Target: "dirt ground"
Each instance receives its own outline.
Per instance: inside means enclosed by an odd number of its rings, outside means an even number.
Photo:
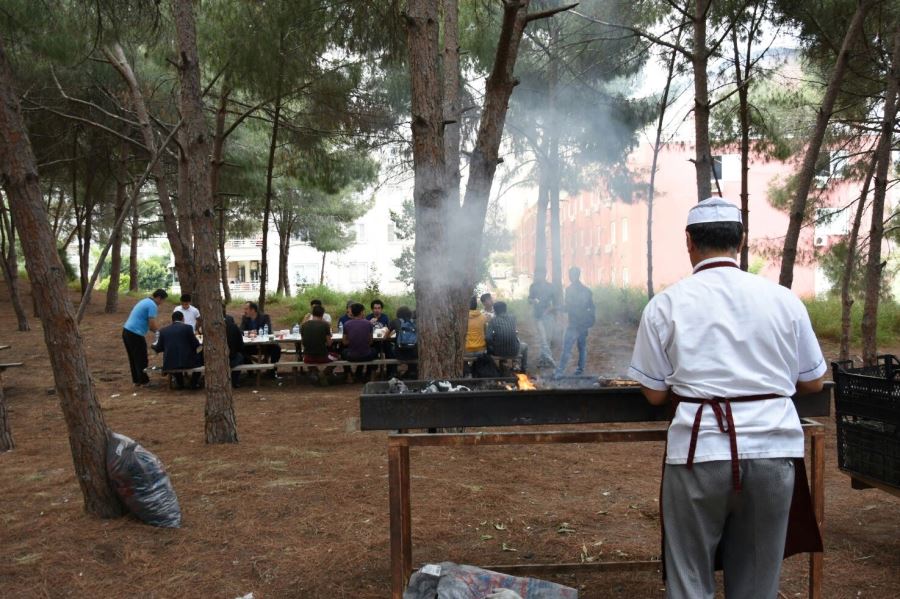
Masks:
[[[133,301],[123,298],[119,314],[103,315],[101,305],[91,306],[82,328],[99,397],[109,427],[138,440],[164,460],[184,511],[182,529],[155,529],[130,518],[100,520],[84,515],[40,325],[34,318],[31,332],[18,333],[6,295],[0,295],[8,309],[0,311],[0,344],[11,344],[0,359],[27,363],[3,375],[16,450],[0,455],[0,597],[212,597],[232,599],[252,592],[255,599],[275,597],[382,598],[389,596],[386,433],[357,431],[359,384],[320,388],[288,381],[235,390],[239,445],[208,446],[203,443],[203,391],[133,390],[119,330]],[[657,490],[662,447],[658,444],[608,444],[596,445],[412,450],[414,563],[447,560],[483,564],[657,558],[659,551]],[[835,465],[834,426],[829,418],[827,425],[825,597],[900,598],[900,499],[878,490],[854,491]],[[650,572],[585,576],[559,580],[579,588],[583,597],[663,597],[659,575]],[[595,329],[590,338],[590,370],[603,374],[624,374],[634,333],[631,328]],[[806,558],[788,559],[781,578],[783,597],[806,596]]]

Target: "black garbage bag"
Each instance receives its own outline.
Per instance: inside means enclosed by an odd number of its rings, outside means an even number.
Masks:
[[[153,526],[179,528],[181,521],[181,511],[174,489],[162,463],[157,456],[127,436],[111,432],[107,441],[107,472],[118,495],[130,512],[144,522]]]

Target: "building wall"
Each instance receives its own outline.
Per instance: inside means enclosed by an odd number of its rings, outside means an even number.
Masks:
[[[561,200],[562,261],[563,273],[573,264],[581,267],[585,284],[647,288],[647,217],[646,186],[640,186],[629,202],[612,198],[601,184],[594,188]],[[654,288],[658,291],[691,273],[691,268],[685,245],[685,225],[687,213],[696,201],[695,169],[690,161],[694,156],[694,148],[689,144],[676,143],[665,146],[659,157],[652,227]],[[762,266],[760,274],[777,282],[780,266],[780,255],[788,222],[787,214],[772,207],[768,200],[770,186],[794,173],[796,165],[752,156],[750,167],[750,263]],[[793,290],[800,296],[810,296],[826,291],[829,282],[817,271],[815,253],[824,251],[846,232],[847,219],[842,214],[830,222],[804,228],[800,236],[798,262],[794,270]],[[518,273],[532,273],[534,268],[535,206],[524,213],[515,237],[515,263]],[[722,151],[722,176],[720,183],[722,195],[736,204],[740,204],[740,162],[736,149]],[[818,191],[825,194],[824,205],[844,206],[858,196],[858,183],[834,178]],[[646,145],[637,149],[629,159],[630,167],[648,181],[653,148]]]

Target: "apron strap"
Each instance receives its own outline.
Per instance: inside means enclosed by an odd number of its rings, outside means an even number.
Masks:
[[[727,398],[692,398],[682,396],[672,393],[673,401],[699,404],[696,411],[692,427],[687,462],[687,468],[692,470],[704,406],[709,405],[713,412],[720,432],[728,434],[731,457],[732,484],[734,492],[741,492],[741,486],[736,434],[731,405],[732,402],[740,402],[759,401],[778,398],[783,396],[776,394],[766,394]]]

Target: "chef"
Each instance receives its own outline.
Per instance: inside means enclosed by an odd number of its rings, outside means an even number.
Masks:
[[[643,311],[628,374],[642,385],[643,394],[654,406],[672,401],[674,415],[668,431],[661,497],[666,588],[668,598],[702,599],[715,597],[714,569],[722,566],[727,599],[776,599],[782,558],[794,553],[823,550],[812,509],[803,461],[804,435],[791,395],[822,390],[826,364],[804,306],[790,290],[740,269],[735,259],[744,241],[739,208],[721,198],[708,198],[689,210],[685,239],[694,273],[655,296]]]

